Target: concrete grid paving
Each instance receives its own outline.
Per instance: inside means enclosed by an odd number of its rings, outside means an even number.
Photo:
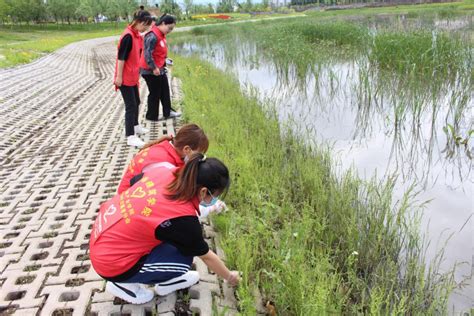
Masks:
[[[105,283],[92,269],[88,254],[89,233],[101,203],[114,195],[123,172],[136,150],[126,145],[124,130],[124,105],[119,92],[114,92],[112,81],[116,50],[116,36],[79,42],[67,46],[28,65],[0,70],[0,138],[0,183],[0,314],[39,315],[176,315],[177,294],[173,293],[165,297],[157,297],[148,304],[138,305],[126,304],[104,292]],[[211,315],[217,310],[226,315],[237,314],[234,291],[209,271],[202,261],[196,258],[195,267],[201,276],[201,282],[189,289],[188,300],[190,309],[201,315]],[[147,94],[146,83],[141,82],[140,90],[142,101],[140,121],[152,131],[143,140],[155,139],[164,134],[175,134],[175,123],[172,119],[153,123],[144,120],[144,104]],[[217,237],[208,221],[203,224],[207,242],[221,256],[225,256],[216,241]],[[172,79],[172,97],[179,102],[180,94],[177,80]]]

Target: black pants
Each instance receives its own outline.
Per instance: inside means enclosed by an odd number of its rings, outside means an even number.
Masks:
[[[159,109],[159,102],[161,101],[163,111],[163,115],[165,118],[169,116],[171,109],[170,90],[166,74],[156,76],[152,74],[147,75],[142,75],[146,82],[149,90],[148,101],[148,109],[146,115],[147,120],[158,121]]]
[[[139,106],[140,102],[138,87],[137,85],[133,86],[126,86],[122,85],[119,89],[120,89],[125,105],[125,124],[126,136],[135,135],[134,126],[138,125]]]

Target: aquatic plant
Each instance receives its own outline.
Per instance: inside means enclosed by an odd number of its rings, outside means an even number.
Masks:
[[[183,79],[184,101],[183,105],[187,119],[200,124],[212,140],[210,153],[223,159],[231,170],[233,184],[227,200],[231,212],[213,219],[221,233],[228,263],[244,273],[244,279],[237,291],[241,315],[255,315],[254,288],[258,287],[266,300],[274,301],[278,313],[284,315],[355,314],[405,314],[420,315],[446,312],[447,299],[454,285],[451,273],[440,274],[438,270],[439,263],[435,262],[427,268],[423,253],[424,246],[418,230],[418,207],[414,200],[417,193],[410,189],[397,204],[392,201],[394,178],[382,183],[374,180],[366,182],[359,179],[351,170],[336,178],[329,151],[305,146],[305,141],[286,128],[279,125],[274,112],[264,110],[255,97],[242,95],[236,80],[198,59],[177,57],[176,74]]]

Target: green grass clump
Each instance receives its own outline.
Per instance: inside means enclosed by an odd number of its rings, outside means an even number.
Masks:
[[[451,76],[464,71],[472,61],[472,54],[459,39],[451,38],[442,33],[435,34],[425,31],[413,31],[411,32],[384,32],[376,35],[371,53],[369,57],[373,63],[382,69],[387,69],[400,74],[414,74],[423,75],[424,78],[431,80],[432,76]]]
[[[30,62],[37,58],[54,51],[66,45],[77,41],[120,34],[124,25],[107,24],[105,25],[73,25],[69,26],[43,25],[30,26],[0,27],[0,54],[4,57],[0,59],[0,68],[9,67]]]
[[[364,46],[367,41],[367,30],[360,26],[351,23],[339,21],[328,23],[317,23],[307,24],[307,23],[296,25],[293,31],[302,34],[307,41],[317,43],[323,41],[333,42],[337,46],[350,45],[354,47]]]
[[[392,314],[426,315],[446,312],[446,302],[454,284],[449,275],[438,274],[437,265],[432,265],[432,270],[425,270],[423,247],[417,228],[417,217],[413,212],[416,207],[411,204],[413,197],[410,191],[399,203],[392,203],[393,180],[386,183],[363,182],[350,171],[338,178],[334,174],[329,152],[305,147],[305,141],[294,136],[289,130],[280,126],[274,114],[264,112],[256,99],[242,95],[237,81],[198,59],[177,57],[175,74],[183,80],[185,118],[202,126],[211,141],[210,155],[218,157],[227,164],[231,172],[232,186],[226,200],[232,211],[216,218],[216,224],[223,237],[224,250],[231,268],[243,271],[244,278],[237,291],[241,314],[256,315],[254,290],[257,286],[265,299],[274,301],[280,315],[363,314],[383,315]]]
[[[306,75],[312,71],[317,71],[318,65],[339,59],[346,59],[360,53],[362,49],[366,48],[369,41],[367,28],[352,23],[340,21],[330,22],[322,22],[302,17],[297,19],[289,19],[270,21],[264,21],[257,23],[246,23],[214,27],[193,28],[190,33],[195,38],[190,38],[188,34],[172,34],[172,43],[189,42],[198,42],[207,39],[206,46],[215,43],[223,44],[227,47],[224,52],[228,61],[235,60],[244,44],[257,45],[258,54],[255,58],[249,57],[249,60],[258,60],[263,57],[272,62],[278,72],[287,75],[290,67],[295,67],[298,78],[304,80]]]

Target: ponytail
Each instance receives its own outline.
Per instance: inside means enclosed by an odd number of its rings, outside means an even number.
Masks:
[[[189,160],[175,175],[175,179],[173,181],[167,188],[170,193],[168,196],[169,199],[174,200],[188,201],[194,198],[202,187],[206,187],[212,192],[220,191],[225,194],[230,184],[229,172],[226,166],[219,160],[215,158],[206,158],[206,156],[200,153],[194,153]]]
[[[172,24],[176,24],[177,21],[175,17],[166,13],[164,13],[156,22],[156,24],[157,26],[163,24],[163,23],[166,25]]]

